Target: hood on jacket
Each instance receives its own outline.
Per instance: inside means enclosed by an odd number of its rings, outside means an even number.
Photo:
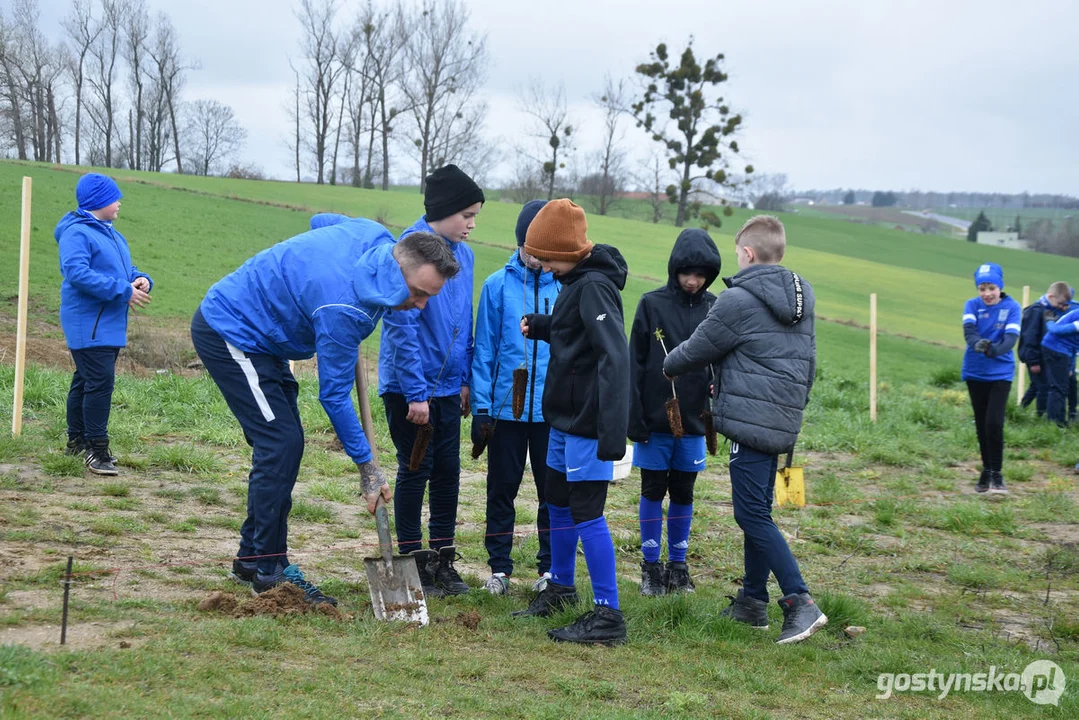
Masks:
[[[312,216],[310,220],[310,228],[312,230],[334,225],[351,220],[349,216],[337,213],[319,213]]]
[[[678,271],[691,267],[706,268],[706,282],[696,295],[699,295],[707,290],[718,277],[721,270],[721,256],[713,240],[707,232],[698,228],[690,228],[682,231],[675,241],[668,264],[668,287],[675,290],[682,291],[677,277]]]
[[[762,302],[779,322],[788,325],[794,325],[813,310],[814,299],[812,293],[807,291],[807,284],[799,275],[780,265],[755,265],[741,271],[733,277],[724,279],[727,286],[733,288],[738,287],[748,292]]]
[[[91,215],[81,211],[70,211],[62,217],[54,230],[54,238],[59,244],[62,234],[73,225],[82,224],[92,225],[97,224],[108,226],[108,224],[104,223]]]
[[[377,239],[378,244],[365,252],[355,263],[353,277],[353,284],[358,297],[363,303],[390,308],[396,308],[408,299],[410,292],[399,264],[393,254],[392,236],[386,233],[386,237]]]
[[[616,247],[603,244],[595,244],[590,256],[581,262],[572,270],[560,279],[563,284],[568,284],[574,282],[588,272],[599,272],[607,276],[621,292],[624,289],[628,275],[628,266],[620,252]]]

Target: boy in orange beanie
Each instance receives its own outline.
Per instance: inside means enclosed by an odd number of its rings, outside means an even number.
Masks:
[[[627,279],[627,265],[616,247],[592,244],[588,239],[585,211],[566,198],[544,205],[528,228],[524,248],[564,285],[551,314],[526,314],[520,328],[527,338],[548,341],[551,353],[546,376],[556,381],[545,383],[542,410],[551,427],[547,458],[548,471],[545,492],[549,510],[551,533],[551,580],[520,616],[548,616],[577,601],[574,578],[577,543],[582,543],[594,594],[595,607],[567,627],[548,631],[553,641],[613,645],[626,641],[625,619],[619,608],[614,547],[604,514],[608,484],[613,478],[613,463],[624,456],[628,422],[629,358],[620,293]]]

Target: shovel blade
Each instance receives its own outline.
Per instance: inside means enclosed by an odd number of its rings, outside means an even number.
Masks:
[[[804,475],[803,469],[799,467],[791,467],[787,468],[781,468],[777,471],[774,492],[776,505],[780,507],[790,504],[799,507],[804,507],[806,502],[805,496]]]
[[[414,557],[395,556],[389,561],[380,558],[365,558],[365,565],[373,608],[376,619],[383,621],[398,621],[428,625],[429,619],[425,598]]]

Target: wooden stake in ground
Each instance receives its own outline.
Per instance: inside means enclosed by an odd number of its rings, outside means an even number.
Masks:
[[[877,418],[877,296],[874,292],[870,297],[870,386],[869,390],[870,406],[870,418],[872,422],[876,422]]]
[[[1016,383],[1017,391],[1017,401],[1021,401],[1025,394],[1026,366],[1021,360],[1018,364],[1018,375]],[[1024,286],[1022,296],[1022,308],[1026,308],[1030,302],[1030,286]]]
[[[681,411],[675,387],[675,382],[671,378],[672,397],[666,401],[665,408],[672,434],[676,438],[680,438],[684,435],[684,430],[681,418]],[[663,332],[658,328],[654,331],[654,335],[661,345],[666,357],[669,354],[665,346]]]
[[[24,176],[22,187],[19,286],[17,317],[17,333],[15,363],[14,396],[12,411],[12,435],[21,436],[27,331],[29,252],[31,221],[32,178]]]

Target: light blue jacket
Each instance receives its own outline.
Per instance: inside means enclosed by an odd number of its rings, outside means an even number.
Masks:
[[[133,264],[126,240],[109,222],[99,220],[87,211],[78,210],[67,213],[56,226],[54,235],[59,247],[59,263],[62,276],[60,318],[67,345],[72,351],[94,347],[125,347],[129,302],[133,289],[131,283],[138,277],[150,278]]]
[[[474,253],[465,242],[451,243],[447,240],[460,266],[458,274],[446,281],[440,293],[430,298],[423,311],[416,309],[388,314],[383,323],[379,363],[379,395],[390,393],[403,394],[408,402],[422,402],[434,397],[445,397],[459,394],[462,387],[470,386],[473,347],[472,313]],[[401,234],[402,238],[414,232],[429,232],[437,235],[422,216],[417,222]]]
[[[543,422],[542,398],[551,346],[545,342],[526,339],[520,332],[520,318],[529,313],[550,314],[561,287],[550,272],[528,270],[520,261],[518,251],[514,250],[506,265],[488,277],[482,289],[476,320],[474,353],[472,363],[472,382],[471,401],[474,415],[484,412],[498,419],[525,422]],[[513,417],[511,393],[513,371],[518,368],[528,369],[529,377],[524,412],[519,420]]]
[[[318,353],[319,398],[347,454],[358,464],[371,460],[371,451],[351,401],[359,343],[370,335],[387,309],[403,303],[410,294],[397,261],[393,257],[393,235],[380,224],[364,219],[355,219],[297,235],[259,253],[210,288],[200,307],[207,323],[232,345],[246,353],[263,354],[293,360],[307,359]]]

